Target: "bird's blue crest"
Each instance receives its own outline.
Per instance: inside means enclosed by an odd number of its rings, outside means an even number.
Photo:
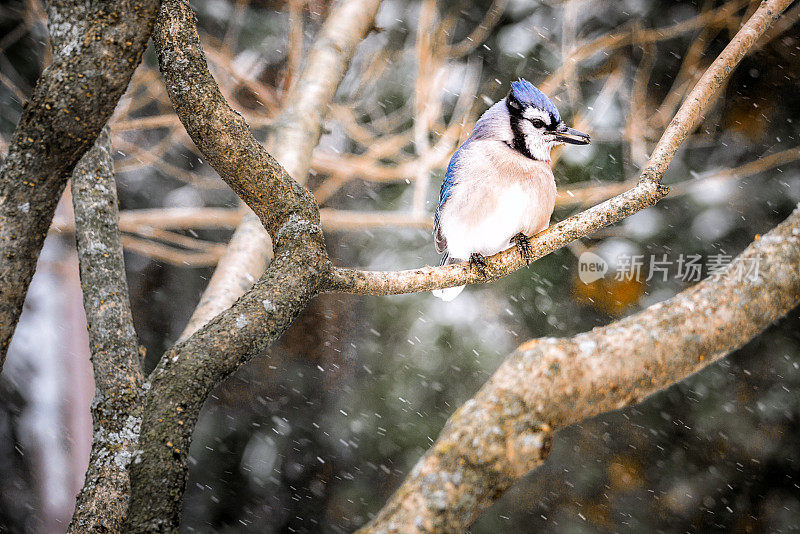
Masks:
[[[531,106],[548,112],[555,120],[555,122],[560,122],[561,118],[558,110],[551,100],[542,92],[532,84],[523,78],[519,78],[518,81],[512,82],[511,87],[510,96],[512,97],[524,107]]]

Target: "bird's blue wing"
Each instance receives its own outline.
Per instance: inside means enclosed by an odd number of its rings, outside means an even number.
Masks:
[[[440,191],[439,201],[434,216],[434,235],[436,250],[440,253],[445,253],[445,258],[443,258],[443,262],[447,260],[446,256],[447,242],[441,232],[440,225],[440,220],[443,207],[451,195],[455,183],[456,169],[459,156],[465,145],[462,145],[454,154],[449,163]]]

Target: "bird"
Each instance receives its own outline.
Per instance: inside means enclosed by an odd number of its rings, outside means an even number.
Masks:
[[[556,187],[551,165],[551,148],[564,144],[586,145],[592,142],[589,135],[566,126],[553,102],[541,91],[525,79],[521,78],[511,84],[508,94],[484,112],[463,144],[455,151],[447,167],[434,217],[434,239],[436,251],[442,255],[441,265],[467,261],[485,277],[486,257],[516,246],[525,262],[530,263],[531,249],[529,237],[547,228],[555,205]],[[434,296],[450,302],[463,290],[464,286],[433,290]]]

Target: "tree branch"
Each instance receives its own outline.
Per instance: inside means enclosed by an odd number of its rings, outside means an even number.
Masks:
[[[651,306],[643,312],[568,339],[541,338],[524,343],[505,361],[482,389],[450,417],[436,443],[416,465],[400,488],[374,520],[360,531],[365,533],[462,532],[515,481],[541,464],[548,454],[552,432],[598,414],[629,406],[683,379],[736,350],[800,303],[800,206],[787,220],[752,244],[730,264],[729,271],[718,279],[707,279],[667,301]],[[743,276],[755,265],[759,266],[756,280]]]
[[[159,0],[132,0],[122,3],[105,0],[86,4],[69,0],[55,0],[49,7],[51,37],[55,52],[53,63],[42,73],[13,136],[8,153],[0,169],[0,369],[4,361],[9,341],[16,326],[33,272],[56,205],[71,172],[81,157],[92,145],[113,111],[140,60],[151,30]]]
[[[275,121],[270,149],[290,175],[304,185],[309,170],[312,152],[319,140],[325,115],[358,45],[373,27],[380,0],[347,0],[335,8],[328,17],[308,54],[305,67],[291,89],[287,98],[288,106]],[[181,338],[187,337],[218,313],[231,305],[265,269],[272,246],[270,237],[253,216],[246,216],[232,237],[228,250],[222,258]]]
[[[71,182],[82,290],[87,321],[96,392],[92,406],[94,427],[92,448],[85,483],[79,495],[69,531],[77,533],[98,532],[110,533],[121,532],[130,492],[128,469],[137,440],[141,421],[142,376],[137,339],[132,320],[123,259],[123,248],[117,224],[118,207],[109,134],[104,128],[93,148],[86,153],[74,170]]]
[[[265,228],[275,237],[275,258],[259,281],[231,307],[165,354],[151,376],[145,402],[139,450],[133,464],[131,476],[132,488],[128,519],[131,532],[177,532],[186,480],[188,448],[200,409],[213,388],[255,354],[263,350],[283,332],[317,292],[320,280],[329,267],[325,252],[317,205],[309,192],[294,181],[254,138],[242,118],[229,107],[208,69],[200,44],[191,8],[186,0],[165,0],[159,13],[154,35],[160,66],[173,106],[190,136],[208,162],[260,219]]]
[[[446,46],[443,54],[453,58],[458,58],[463,57],[471,53],[485,41],[488,36],[498,23],[504,13],[509,0],[494,0],[483,19],[472,31],[469,35],[459,42]]]
[[[119,212],[119,227],[121,232],[128,232],[145,237],[156,237],[166,230],[236,228],[246,212],[236,208],[195,207],[190,208],[155,208],[123,210]],[[429,216],[416,214],[405,210],[383,210],[367,211],[320,208],[320,220],[325,233],[363,230],[382,227],[431,229],[433,221]],[[704,185],[708,181],[716,181],[742,179],[800,160],[800,146],[762,156],[755,160],[732,168],[712,169],[692,178],[670,184],[670,200]],[[219,256],[216,249],[224,245],[194,239],[195,248],[210,248],[201,258],[196,258],[197,252],[184,252],[164,246],[163,249],[149,249],[150,241],[123,236],[123,247],[175,265],[186,265],[215,264]],[[622,182],[600,183],[596,181],[573,183],[557,192],[556,208],[583,206],[590,207],[628,189],[632,184]],[[70,218],[55,216],[50,231],[62,234],[74,234],[74,223]]]
[[[792,0],[768,0],[763,3],[710,66],[688,96],[658,142],[636,186],[596,206],[551,226],[531,239],[532,259],[535,260],[579,238],[590,234],[654,204],[667,195],[669,190],[660,183],[680,144],[698,127],[709,103],[728,76],[755,42],[772,24]],[[323,285],[324,290],[350,293],[384,295],[416,292],[495,280],[527,265],[513,246],[487,259],[486,273],[485,277],[466,263],[401,271],[366,271],[336,267],[330,271],[330,277]]]
[[[332,269],[323,287],[325,291],[377,295],[401,294],[497,280],[526,265],[515,248],[494,255],[486,259],[487,264],[485,277],[466,263],[455,264],[435,267],[426,266],[417,269],[400,271],[367,271],[336,267]],[[667,194],[668,189],[657,182],[640,181],[635,187],[615,197],[552,226],[531,239],[532,260],[538,259],[579,238],[590,234],[645,208],[652,206]]]

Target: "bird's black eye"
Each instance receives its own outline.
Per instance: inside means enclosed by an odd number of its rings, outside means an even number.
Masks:
[[[542,120],[538,119],[533,119],[531,122],[534,127],[537,128],[542,128],[546,125],[545,124]]]

